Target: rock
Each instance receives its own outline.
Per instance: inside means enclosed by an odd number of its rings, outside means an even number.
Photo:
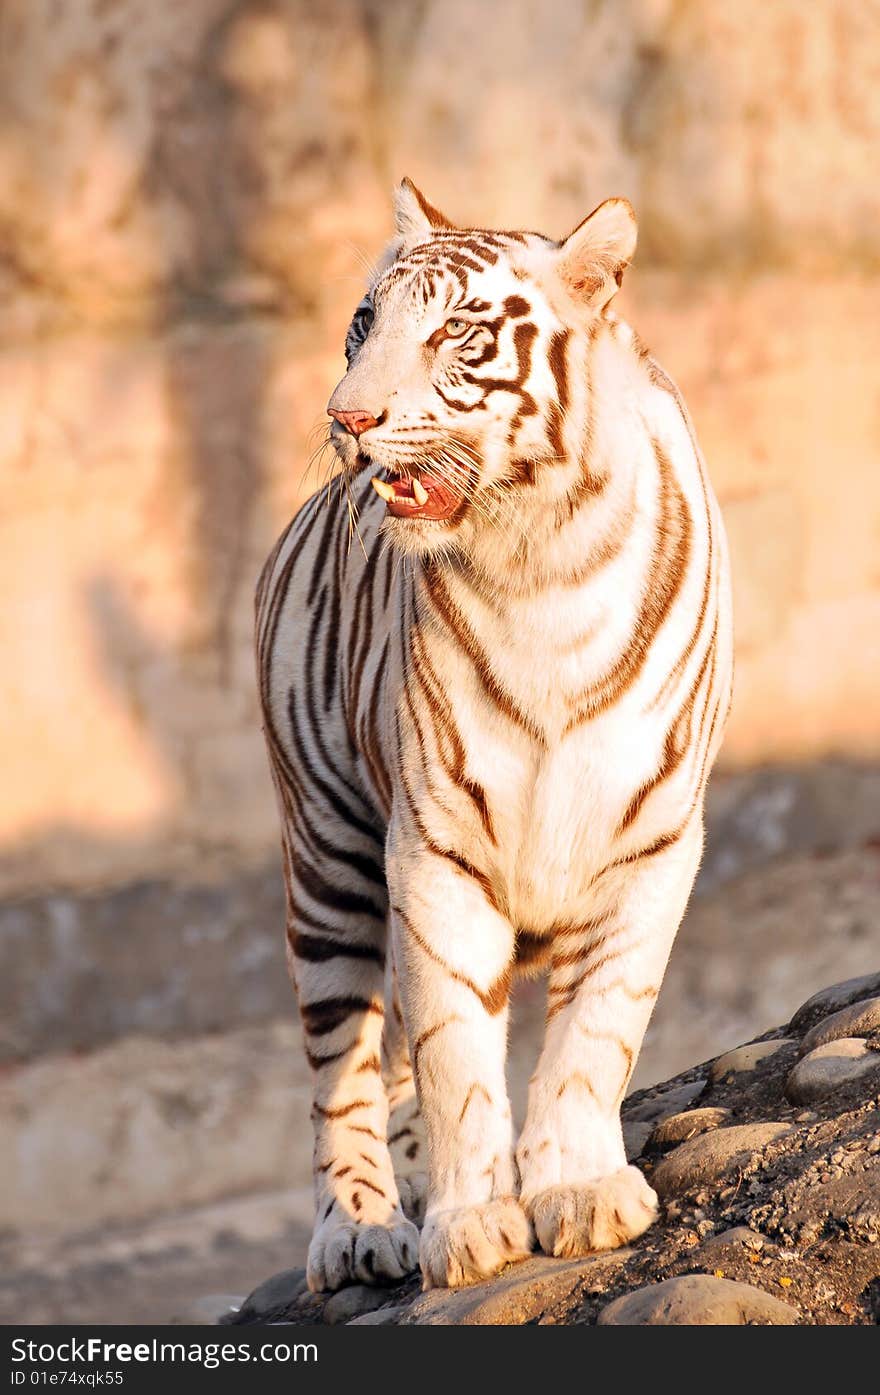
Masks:
[[[793,1016],[789,1025],[792,1031],[802,1031],[821,1019],[852,1003],[865,999],[880,993],[880,972],[870,974],[846,980],[819,991],[801,1005]]]
[[[769,1041],[749,1043],[724,1054],[713,1063],[710,1069],[710,1079],[714,1084],[728,1076],[752,1071],[764,1060],[793,1043],[789,1037]]]
[[[789,1131],[789,1125],[779,1122],[737,1125],[710,1131],[681,1144],[658,1164],[651,1175],[651,1183],[660,1196],[668,1196],[714,1180],[738,1161],[745,1161],[749,1155]]]
[[[289,1312],[308,1291],[305,1268],[294,1268],[277,1273],[257,1287],[243,1302],[235,1319],[235,1324],[246,1325],[260,1323],[269,1323],[279,1318],[285,1318]]]
[[[747,1226],[736,1226],[709,1237],[703,1242],[699,1253],[711,1252],[714,1258],[715,1252],[722,1249],[744,1248],[752,1252],[760,1251],[765,1244],[764,1237]]]
[[[391,1305],[366,1312],[350,1320],[349,1325],[391,1325],[399,1323],[402,1316],[408,1311],[407,1305]]]
[[[327,1299],[328,1294],[314,1293],[306,1287],[295,1300],[293,1315],[294,1320],[300,1321],[304,1311],[321,1307]]]
[[[550,1307],[585,1287],[601,1288],[607,1280],[633,1253],[629,1248],[603,1254],[569,1261],[539,1257],[513,1266],[491,1281],[455,1291],[432,1290],[417,1297],[406,1313],[405,1322],[423,1325],[520,1325],[536,1320]]]
[[[182,1325],[208,1325],[227,1324],[234,1321],[245,1300],[241,1295],[235,1295],[218,1293],[201,1296],[184,1308],[176,1312],[171,1322]]]
[[[800,1051],[803,1055],[823,1044],[843,1038],[866,1037],[880,1031],[880,997],[874,997],[853,1003],[817,1023],[808,1031],[801,1044]]]
[[[660,1089],[650,1092],[647,1096],[631,1104],[625,1101],[622,1110],[624,1123],[639,1122],[654,1124],[670,1115],[681,1111],[702,1094],[706,1087],[705,1080],[699,1079],[668,1089]]]
[[[751,1285],[705,1275],[685,1275],[645,1287],[619,1298],[603,1309],[598,1318],[599,1325],[796,1325],[800,1315],[792,1306]]]
[[[652,1145],[665,1146],[685,1142],[691,1138],[722,1126],[731,1116],[730,1109],[705,1107],[676,1114],[661,1121],[655,1128],[651,1136]]]
[[[351,1285],[336,1292],[326,1302],[323,1309],[323,1321],[329,1325],[345,1324],[362,1315],[371,1313],[388,1302],[389,1294],[387,1289],[358,1285]]]
[[[841,1087],[874,1070],[880,1069],[880,1053],[871,1050],[863,1038],[844,1038],[828,1042],[816,1048],[798,1061],[786,1080],[785,1093],[794,1104],[809,1104],[824,1099]]]
[[[627,1161],[631,1162],[641,1156],[652,1132],[651,1123],[625,1119],[622,1123],[622,1130]]]

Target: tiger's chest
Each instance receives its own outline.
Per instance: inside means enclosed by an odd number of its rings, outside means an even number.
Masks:
[[[590,892],[600,872],[667,834],[697,809],[713,748],[712,719],[728,686],[727,627],[713,623],[716,602],[706,605],[713,565],[708,534],[691,530],[690,565],[667,577],[654,531],[644,526],[629,533],[627,546],[579,587],[547,587],[512,606],[474,593],[450,571],[425,573],[368,617],[353,606],[347,666],[356,677],[347,691],[359,694],[348,722],[350,738],[360,754],[361,772],[386,820],[406,829],[413,844],[426,843],[480,871],[515,924],[541,932],[549,925],[590,913]]]
[[[489,681],[473,654],[424,643],[417,647],[417,661],[386,691],[387,755],[400,808],[436,845],[461,856],[487,876],[516,924],[540,929],[586,912],[592,882],[621,848],[621,823],[634,795],[662,759],[665,730],[663,715],[646,709],[644,685],[640,682],[588,720],[578,720],[577,696],[594,675],[588,666],[568,674],[568,683],[549,655],[512,653],[510,647],[496,651]],[[672,784],[651,811],[652,822],[673,817],[682,795]]]

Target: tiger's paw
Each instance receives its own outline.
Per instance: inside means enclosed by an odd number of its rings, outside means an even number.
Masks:
[[[636,1167],[628,1166],[594,1182],[577,1186],[554,1186],[539,1193],[527,1203],[540,1246],[546,1255],[562,1258],[575,1258],[595,1252],[617,1248],[641,1235],[657,1217],[657,1196]]]
[[[307,1280],[309,1289],[314,1292],[332,1291],[353,1283],[381,1286],[401,1280],[418,1268],[419,1234],[415,1226],[397,1211],[386,1224],[364,1224],[333,1214],[316,1229],[309,1247],[307,1263]]]
[[[504,1197],[478,1206],[437,1212],[427,1217],[422,1231],[419,1257],[423,1275],[423,1287],[457,1287],[476,1283],[497,1273],[509,1263],[527,1258],[533,1250],[533,1235],[531,1223],[515,1197]]]

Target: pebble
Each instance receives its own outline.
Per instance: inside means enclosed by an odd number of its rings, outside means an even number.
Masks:
[[[601,1325],[796,1325],[800,1315],[792,1306],[751,1285],[709,1275],[687,1275],[674,1278],[636,1290],[617,1299],[602,1310],[597,1321]]]
[[[652,1133],[652,1125],[647,1122],[626,1120],[621,1123],[626,1157],[629,1163],[641,1156]]]
[[[338,1325],[347,1323],[364,1314],[370,1313],[387,1303],[389,1295],[387,1289],[358,1285],[351,1285],[336,1292],[325,1303],[323,1311],[323,1322],[329,1325]]]
[[[790,1025],[791,1029],[800,1032],[819,1019],[825,1017],[854,1002],[880,993],[880,972],[843,981],[819,991],[801,1005],[792,1018]]]
[[[743,1247],[753,1252],[760,1251],[764,1245],[764,1237],[747,1226],[736,1226],[716,1234],[706,1240],[702,1247],[703,1251],[713,1251],[727,1247]]]
[[[625,1123],[638,1122],[654,1124],[668,1116],[683,1110],[705,1091],[706,1080],[700,1079],[666,1090],[657,1092],[630,1106],[625,1100],[622,1111]]]
[[[710,1067],[710,1079],[714,1084],[728,1076],[752,1071],[764,1060],[793,1043],[791,1038],[780,1038],[770,1041],[754,1042],[739,1047],[719,1057]]]
[[[823,1044],[845,1038],[867,1037],[875,1032],[880,1032],[880,997],[875,997],[851,1004],[830,1016],[823,1019],[811,1028],[801,1043],[800,1054],[803,1055]]]
[[[279,1317],[284,1317],[303,1295],[308,1293],[305,1268],[296,1268],[279,1272],[257,1287],[243,1302],[236,1321],[243,1324],[268,1323]]]
[[[655,1127],[651,1136],[652,1144],[660,1146],[678,1144],[724,1124],[731,1118],[731,1110],[723,1108],[704,1107],[676,1114],[664,1119]]]
[[[788,1077],[785,1088],[786,1096],[795,1104],[810,1104],[825,1098],[843,1086],[880,1066],[880,1054],[871,1050],[863,1038],[842,1038],[821,1045],[797,1062]]]
[[[698,1185],[711,1182],[724,1173],[736,1159],[742,1159],[789,1131],[789,1125],[779,1122],[736,1125],[710,1131],[681,1144],[659,1162],[651,1175],[651,1183],[660,1196],[686,1191]]]

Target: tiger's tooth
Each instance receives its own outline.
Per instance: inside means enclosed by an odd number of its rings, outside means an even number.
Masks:
[[[428,500],[428,493],[419,479],[413,477],[412,484],[412,492],[417,504],[422,507]]]
[[[381,498],[387,502],[392,502],[396,497],[393,487],[385,481],[377,477],[372,477],[371,482],[376,492]]]

